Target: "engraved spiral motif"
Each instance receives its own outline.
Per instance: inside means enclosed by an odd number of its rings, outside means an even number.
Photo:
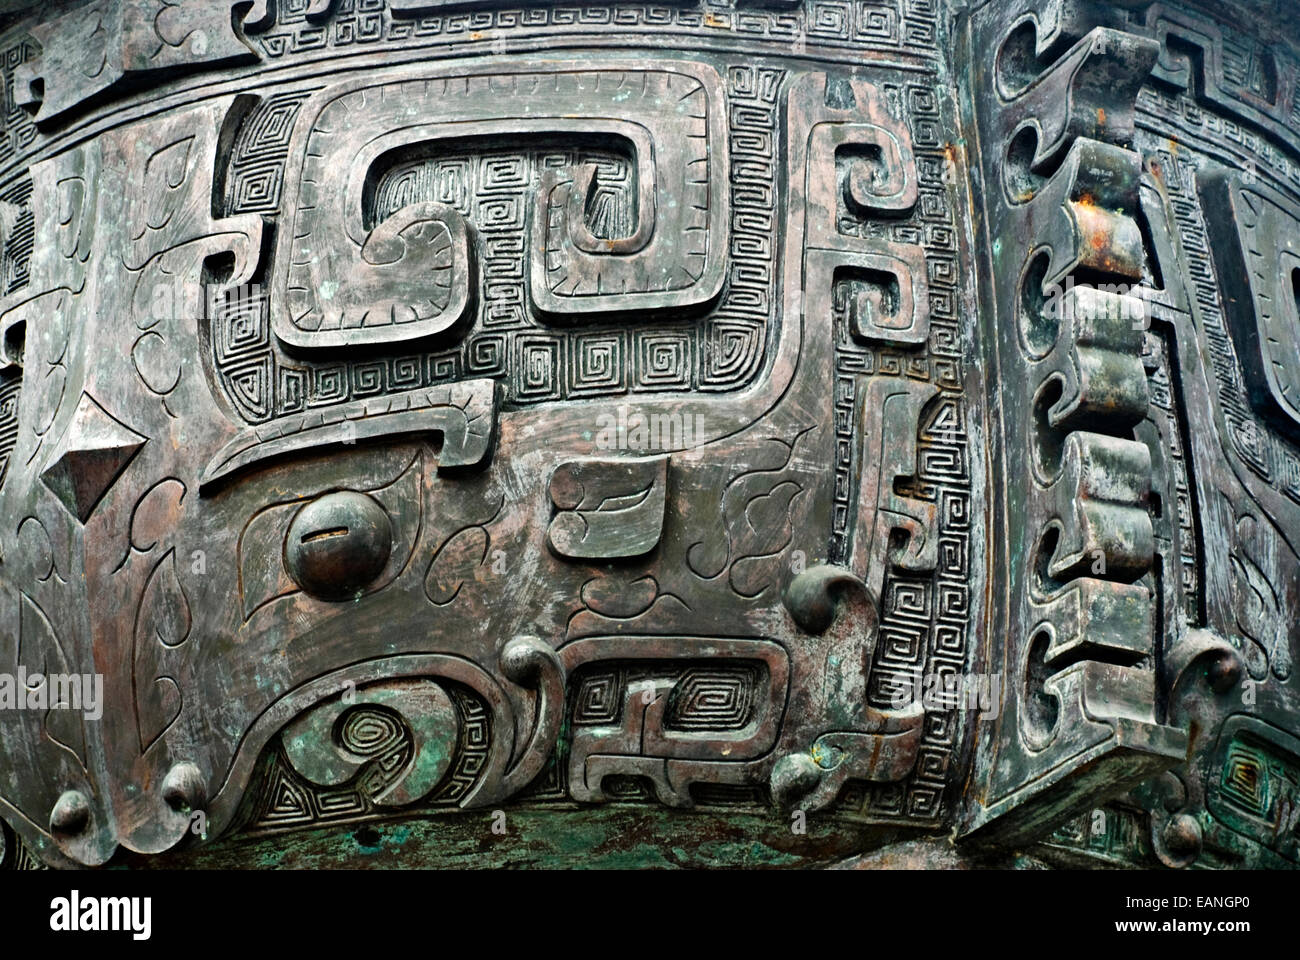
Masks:
[[[461,722],[458,711],[444,689],[435,681],[423,678],[404,678],[366,685],[341,697],[332,697],[295,719],[282,732],[282,744],[287,759],[295,771],[316,787],[351,787],[370,803],[386,806],[400,806],[426,797],[451,769],[460,741]]]
[[[345,714],[340,720],[338,738],[341,747],[351,753],[361,757],[370,758],[383,755],[410,741],[410,735],[399,717],[390,711],[373,707],[360,707]]]

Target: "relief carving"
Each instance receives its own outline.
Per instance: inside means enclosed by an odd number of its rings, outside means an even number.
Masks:
[[[219,865],[279,843],[289,864],[402,823],[455,823],[465,837],[488,814],[546,825],[493,836],[485,863],[563,860],[541,836],[640,819],[677,837],[672,863],[831,863],[910,837],[928,863],[1154,866],[1295,866],[1300,850],[1289,812],[1300,799],[1295,658],[1300,629],[1300,41],[1289,26],[1195,0],[872,0],[509,5],[491,0],[73,0],[0,17],[0,615],[0,866]],[[645,859],[653,845],[620,833],[609,845]],[[1114,814],[1105,849],[1084,819]],[[412,866],[459,862],[426,849]]]

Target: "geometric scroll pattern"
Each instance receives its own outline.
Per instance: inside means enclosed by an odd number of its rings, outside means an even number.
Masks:
[[[736,66],[726,72],[729,101],[727,137],[735,157],[729,182],[731,218],[727,247],[729,267],[713,310],[701,320],[665,316],[658,320],[616,324],[587,321],[578,326],[542,323],[532,314],[528,270],[531,247],[529,210],[547,173],[591,166],[595,172],[585,207],[585,224],[595,238],[607,240],[630,235],[637,221],[637,172],[616,141],[532,137],[521,145],[488,144],[440,149],[435,155],[400,158],[376,170],[367,217],[376,224],[411,204],[437,203],[455,210],[472,226],[477,268],[472,313],[463,333],[439,349],[387,351],[368,359],[329,358],[307,361],[284,354],[270,326],[267,291],[255,284],[214,305],[209,324],[214,367],[226,397],[244,420],[254,423],[318,407],[474,377],[488,377],[502,381],[506,401],[523,404],[587,397],[687,391],[728,392],[748,385],[762,367],[774,327],[776,219],[775,116],[783,71]],[[224,212],[273,214],[280,206],[288,142],[304,96],[288,94],[266,98],[244,116],[235,136],[222,197]]]
[[[313,783],[296,770],[282,747],[276,747],[262,759],[254,787],[250,788],[238,818],[248,832],[262,832],[339,821],[354,821],[392,814],[373,799],[364,772],[339,786],[325,787]],[[480,699],[469,691],[453,684],[446,689],[460,719],[460,729],[454,764],[435,793],[422,799],[420,806],[434,809],[452,807],[463,797],[482,771],[491,736],[488,711]]]
[[[222,202],[227,213],[270,213],[279,209],[284,173],[284,163],[293,126],[305,94],[282,94],[266,98],[257,104],[241,125],[230,154]]]
[[[941,116],[941,101],[926,84],[908,84],[885,87],[886,100],[902,105],[910,127],[919,183],[918,200],[912,215],[895,221],[864,220],[843,211],[838,229],[843,233],[919,245],[924,249],[928,286],[929,339],[917,347],[864,344],[853,336],[845,301],[835,301],[836,483],[831,538],[832,560],[846,559],[853,506],[852,480],[861,469],[861,450],[853,439],[863,434],[861,389],[866,377],[885,375],[937,386],[940,394],[925,407],[918,429],[917,471],[909,495],[936,505],[938,520],[937,566],[932,572],[895,570],[887,573],[881,597],[881,620],[868,693],[872,705],[887,709],[896,690],[917,676],[961,674],[969,661],[971,488],[963,362],[958,311],[960,288],[957,242],[959,225],[954,213],[950,169],[941,132],[952,119]],[[898,783],[851,782],[840,799],[839,812],[853,819],[936,823],[944,814],[943,795],[962,730],[960,709],[928,709],[914,771]]]
[[[664,664],[658,668],[614,664],[586,673],[575,688],[572,721],[577,726],[606,725],[619,721],[624,691],[631,681],[653,677],[671,686],[665,717],[665,729],[684,731],[716,731],[739,730],[749,723],[753,713],[758,681],[754,668],[747,666],[711,666],[685,667]]]
[[[967,845],[1034,843],[1122,863],[1206,840],[1204,866],[1249,844],[1297,862],[1300,840],[1273,836],[1275,811],[1300,791],[1295,658],[1300,632],[1300,376],[1288,367],[1300,338],[1300,63],[1291,44],[1235,32],[1208,0],[690,0],[588,4],[483,0],[92,0],[87,9],[124,12],[101,77],[68,17],[0,41],[0,658],[0,673],[46,658],[109,666],[107,706],[139,727],[56,741],[41,718],[0,716],[3,864],[20,848],[87,864],[164,851],[184,834],[181,811],[202,805],[218,836],[527,802],[781,808],[885,828],[843,833],[875,839],[907,828]],[[923,679],[976,680],[993,702],[897,701]],[[148,288],[224,289],[200,310],[145,315]],[[614,404],[669,434],[646,442],[622,415],[614,453],[600,422]],[[1257,711],[1219,700],[1242,672],[1259,687]],[[1104,842],[1070,819],[1096,804],[1115,814]],[[171,18],[222,28],[195,43],[177,44]],[[39,783],[14,772],[48,754],[63,766]],[[131,25],[154,2],[171,12],[145,31]],[[137,57],[156,28],[163,60]],[[1145,326],[1117,313],[1143,301]]]
[[[936,57],[942,39],[936,22],[937,0],[798,0],[718,8],[705,13],[694,4],[624,4],[615,12],[605,7],[562,2],[443,12],[430,8],[413,15],[388,10],[384,0],[337,0],[337,15],[325,24],[308,18],[309,0],[270,0],[277,10],[276,23],[255,38],[262,54],[272,60],[298,53],[341,50],[377,43],[401,44],[435,40],[458,46],[504,35],[555,40],[580,29],[596,29],[608,35],[654,31],[667,35],[698,35],[703,31],[722,40],[767,39],[790,43],[800,41],[834,50],[873,50]]]

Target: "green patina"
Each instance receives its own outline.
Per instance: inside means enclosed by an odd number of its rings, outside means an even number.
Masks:
[[[243,868],[252,865],[267,869],[384,868],[574,868],[579,869],[767,867],[821,866],[861,854],[865,835],[861,826],[833,817],[809,817],[806,834],[794,834],[787,819],[756,810],[675,812],[637,804],[612,804],[588,807],[548,803],[506,809],[505,834],[493,834],[491,811],[459,811],[448,814],[327,827],[298,832],[275,832],[202,843],[153,858],[122,852],[112,866],[131,867]]]

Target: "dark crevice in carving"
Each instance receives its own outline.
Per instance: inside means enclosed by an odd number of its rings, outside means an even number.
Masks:
[[[757,808],[765,811],[771,807],[770,794],[765,784],[749,785],[738,785],[715,783],[693,783],[690,787],[690,796],[696,806],[703,807],[734,808]]]
[[[1008,198],[1014,203],[1026,203],[1032,199],[1053,170],[1034,169],[1033,162],[1039,146],[1039,136],[1037,128],[1027,123],[1013,136],[1008,145],[1003,169]]]
[[[18,436],[18,403],[23,381],[23,372],[21,367],[12,367],[6,370],[0,370],[0,485],[3,485],[8,472],[7,466]],[[13,327],[8,332],[12,333]]]
[[[1193,599],[1192,625],[1202,627],[1208,624],[1207,593],[1207,559],[1204,526],[1199,490],[1199,468],[1193,443],[1186,399],[1189,395],[1183,380],[1182,364],[1179,360],[1178,333],[1174,324],[1153,320],[1151,329],[1164,343],[1165,353],[1170,359],[1168,366],[1171,392],[1176,401],[1172,404],[1175,423],[1183,458],[1196,562],[1196,587]]]
[[[1023,709],[1023,729],[1032,748],[1041,749],[1051,742],[1059,717],[1059,704],[1057,699],[1046,690],[1045,683],[1060,670],[1055,664],[1048,666],[1046,655],[1052,641],[1051,634],[1041,629],[1032,639],[1029,645],[1025,673],[1025,685]]]
[[[26,330],[26,321],[20,321],[11,325],[4,332],[3,355],[11,364],[22,365],[25,352]]]
[[[1142,286],[1157,290],[1165,290],[1165,281],[1148,215],[1148,208],[1143,202],[1134,215],[1142,240],[1143,256],[1143,276],[1141,280]],[[1149,177],[1144,177],[1143,194],[1148,190]]]
[[[1166,618],[1166,606],[1163,600],[1170,585],[1166,583],[1165,570],[1165,558],[1162,550],[1156,550],[1153,555],[1150,573],[1152,584],[1152,594],[1156,601],[1153,605],[1154,623],[1151,663],[1165,663],[1167,632],[1171,627]],[[1158,722],[1165,723],[1169,721],[1169,699],[1170,691],[1164,683],[1155,683],[1154,688],[1154,714]]]
[[[1046,356],[1057,342],[1060,328],[1060,318],[1054,315],[1054,306],[1060,300],[1045,301],[1043,289],[1051,259],[1048,250],[1041,250],[1032,256],[1022,276],[1021,284],[1020,325],[1026,348],[1032,357],[1039,358]]]
[[[1061,471],[1065,434],[1049,423],[1049,412],[1061,399],[1063,388],[1060,378],[1054,377],[1044,383],[1035,397],[1033,407],[1035,464],[1042,479],[1048,481],[1059,476]]]
[[[227,284],[233,276],[237,263],[235,255],[227,250],[206,257],[203,262],[202,280],[204,287]]]
[[[996,57],[997,79],[1002,95],[1010,98],[1017,96],[1025,90],[1036,80],[1072,46],[1076,38],[1062,34],[1040,54],[1037,50],[1038,29],[1034,19],[1025,19],[1009,32]]]
[[[1292,298],[1297,312],[1297,316],[1300,316],[1300,268],[1293,268],[1290,274]]]
[[[34,115],[39,109],[40,105],[44,98],[45,90],[45,83],[44,78],[38,77],[32,79],[26,84],[27,88],[27,96],[28,100],[23,104]]]
[[[214,155],[214,168],[212,182],[211,216],[215,219],[230,215],[228,196],[229,185],[228,180],[233,171],[237,148],[241,136],[247,128],[246,124],[252,114],[263,102],[262,98],[251,94],[241,94],[236,96],[222,123]]]
[[[1060,537],[1060,528],[1054,524],[1045,529],[1039,541],[1034,560],[1034,580],[1035,592],[1041,596],[1048,596],[1059,591],[1063,583],[1052,576],[1050,572],[1051,559],[1055,555]]]

